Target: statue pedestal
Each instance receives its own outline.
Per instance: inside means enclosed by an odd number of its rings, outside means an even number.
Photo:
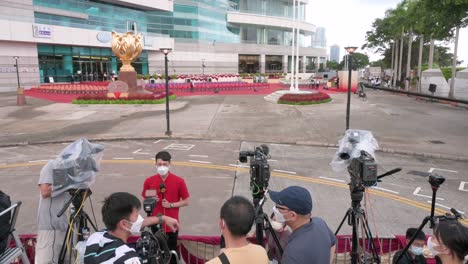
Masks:
[[[118,76],[119,80],[124,82],[127,83],[128,87],[128,94],[131,95],[138,94],[141,92],[138,88],[137,83],[137,75],[136,71],[120,71],[118,74]]]

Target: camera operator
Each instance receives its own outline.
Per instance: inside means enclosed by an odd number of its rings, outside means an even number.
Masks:
[[[129,193],[123,192],[118,192],[110,195],[104,202],[102,209],[102,213],[103,221],[108,231],[97,232],[91,235],[86,242],[86,249],[84,259],[84,264],[111,263],[128,263],[137,264],[141,263],[138,255],[136,251],[125,244],[131,235],[138,235],[143,227],[158,224],[162,222],[175,232],[178,228],[178,224],[177,220],[166,216],[156,217],[151,217],[143,218],[138,212],[141,207],[141,203],[137,197]]]
[[[155,156],[155,163],[157,171],[157,174],[150,177],[145,180],[143,187],[142,195],[144,199],[147,197],[146,191],[151,190],[157,190],[157,204],[152,214],[154,216],[158,214],[166,215],[179,221],[179,208],[189,205],[189,193],[184,179],[170,172],[171,156],[167,151],[160,151]],[[178,231],[169,230],[167,226],[163,224],[163,230],[166,234],[168,239],[167,243],[170,250],[176,251],[178,235]],[[170,263],[175,264],[176,263],[176,259],[172,258]]]
[[[233,196],[224,203],[220,211],[220,216],[219,225],[222,234],[225,240],[226,248],[220,256],[211,260],[206,264],[242,264],[246,263],[265,264],[269,263],[268,257],[265,249],[258,245],[252,244],[247,240],[247,235],[251,229],[255,218],[255,211],[252,203],[244,197],[238,196]]]
[[[53,175],[48,171],[49,166],[45,165],[40,172],[40,178],[38,183],[40,194],[37,219],[38,223],[37,241],[35,251],[35,264],[44,264],[57,263],[68,225],[66,213],[59,217],[57,215],[71,197],[71,195],[67,192],[63,192],[53,197],[52,196]]]
[[[331,263],[334,256],[336,240],[335,236],[322,218],[315,217],[311,217],[312,205],[312,199],[309,191],[302,187],[298,186],[291,186],[279,192],[270,191],[269,194],[271,199],[275,204],[273,211],[277,222],[286,223],[293,231],[289,238],[289,241],[284,251],[281,261],[282,264],[292,264],[315,263],[320,264]]]
[[[468,264],[468,227],[465,226],[456,219],[448,219],[439,222],[434,228],[433,235],[429,239],[427,244],[429,249],[432,253],[433,256],[440,259],[441,263],[446,264]]]
[[[426,264],[426,260],[423,255],[423,251],[425,243],[425,239],[426,237],[423,231],[420,231],[415,239],[412,244],[409,250],[401,259],[397,264]],[[406,242],[408,243],[415,234],[417,232],[417,228],[408,228],[406,232]],[[396,264],[396,261],[401,254],[403,250],[399,250],[401,251],[397,251],[393,257],[393,264]]]

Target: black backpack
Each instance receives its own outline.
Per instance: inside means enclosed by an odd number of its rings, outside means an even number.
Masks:
[[[0,217],[0,254],[2,254],[6,249],[8,247],[7,242],[11,227],[10,220],[11,222],[11,211],[1,216]],[[11,206],[11,202],[10,197],[0,190],[0,212],[1,212],[7,209]]]

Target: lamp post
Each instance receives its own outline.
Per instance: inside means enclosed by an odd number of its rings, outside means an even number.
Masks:
[[[202,74],[204,77],[204,70],[206,66],[205,63],[205,59],[202,59]]]
[[[347,99],[346,118],[346,130],[350,129],[349,128],[350,111],[351,91],[352,68],[352,55],[357,49],[357,47],[345,47],[345,49],[348,53],[348,69],[349,73],[348,78],[348,84]]]
[[[169,106],[169,87],[168,64],[168,55],[171,51],[173,49],[167,48],[161,48],[160,51],[164,54],[165,58],[165,71],[166,91],[166,117],[167,125],[165,134],[168,136],[171,136],[172,132],[170,130],[170,125]]]
[[[18,62],[19,57],[17,56],[12,57],[15,59],[15,65],[17,77],[17,105],[20,106],[25,105],[26,103],[25,97],[24,94],[24,89],[20,87],[19,71]]]

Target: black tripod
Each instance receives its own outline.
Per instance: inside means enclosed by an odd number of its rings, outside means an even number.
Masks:
[[[269,233],[273,239],[281,255],[283,254],[283,249],[280,243],[275,231],[272,227],[268,216],[264,213],[262,208],[265,201],[266,201],[265,193],[261,195],[264,197],[260,198],[262,199],[254,197],[253,201],[255,208],[255,214],[256,234],[257,244],[263,246],[264,242],[264,231]]]
[[[82,205],[85,201],[92,193],[90,189],[72,189],[68,191],[72,196],[58,214],[57,217],[61,217],[72,203],[74,207],[74,211],[70,215],[70,219],[69,224],[67,228],[66,233],[60,253],[58,263],[61,264],[65,263],[67,251],[72,249],[74,245],[75,237],[71,232],[78,232],[76,241],[83,241],[87,239],[90,233],[88,223],[93,227],[94,231],[97,231],[97,227],[92,221],[89,216],[82,207]],[[69,256],[69,263],[71,263],[72,255],[71,253]]]
[[[351,208],[348,209],[344,217],[336,231],[335,236],[338,234],[345,220],[348,219],[348,225],[352,226],[352,243],[351,262],[352,264],[363,263],[381,263],[370,227],[367,218],[365,211],[361,207],[361,202],[364,196],[365,188],[361,177],[356,177],[351,174],[351,181],[349,184],[351,200]],[[360,259],[358,249],[359,245],[359,229],[363,230],[363,234],[362,240],[367,239],[372,255],[368,257],[363,255]],[[401,171],[401,168],[397,168],[376,177],[375,183],[379,182],[381,178],[395,173]],[[365,241],[363,241],[363,246],[365,246]],[[365,254],[365,250],[362,254]]]
[[[434,174],[430,174],[429,177],[429,182],[431,186],[432,192],[431,214],[428,216],[426,216],[419,227],[416,232],[401,253],[395,262],[396,263],[398,263],[406,253],[418,235],[428,222],[430,222],[430,226],[431,230],[434,226],[436,217],[434,215],[436,198],[436,194],[441,184],[445,182],[445,178],[442,176]],[[460,214],[456,211],[456,210],[452,208],[451,210],[456,216]]]
[[[338,234],[343,224],[346,219],[348,220],[348,225],[352,226],[352,243],[351,262],[352,264],[361,263],[380,263],[380,258],[377,251],[370,228],[365,211],[361,207],[361,203],[365,191],[365,187],[361,185],[354,186],[350,183],[352,206],[347,211],[344,217],[335,233],[335,237]],[[371,257],[367,257],[363,256],[358,262],[359,252],[358,253],[359,234],[358,234],[360,227],[362,231],[363,230],[365,237],[369,242],[372,255]]]

